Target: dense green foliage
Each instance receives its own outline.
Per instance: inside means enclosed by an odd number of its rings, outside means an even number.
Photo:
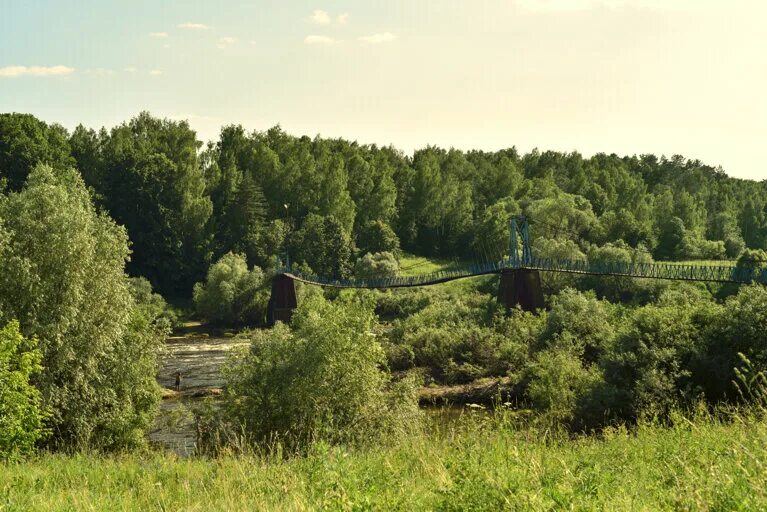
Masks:
[[[226,416],[235,426],[234,433],[242,429],[249,440],[261,445],[278,442],[289,451],[302,450],[316,442],[339,443],[350,445],[369,445],[406,432],[418,423],[419,417],[412,378],[393,382],[390,375],[383,369],[384,353],[377,339],[375,316],[369,301],[340,299],[331,303],[318,296],[305,301],[295,314],[291,328],[281,323],[267,331],[254,331],[244,335],[250,342],[249,352],[236,361],[228,373]]]
[[[649,252],[655,259],[708,259],[735,258],[746,248],[767,250],[767,185],[727,177],[722,170],[680,157],[596,155],[587,159],[577,153],[531,152],[522,156],[513,148],[494,152],[447,150],[429,146],[409,156],[394,149],[341,140],[290,136],[278,127],[248,134],[240,125],[223,127],[219,139],[203,148],[187,123],[156,119],[144,112],[125,124],[98,132],[79,127],[70,135],[58,125],[49,126],[26,114],[0,115],[0,176],[11,190],[18,190],[34,163],[44,162],[59,170],[75,164],[102,208],[127,229],[134,251],[128,268],[131,273],[147,277],[162,294],[188,296],[194,283],[201,280],[208,265],[228,252],[246,254],[249,266],[268,267],[273,256],[284,258],[285,246],[295,264],[304,262],[320,274],[349,275],[358,256],[385,251],[398,255],[401,246],[413,254],[490,260],[501,256],[507,246],[509,216],[523,213],[532,219],[532,235],[543,252],[577,256],[608,243],[625,243],[628,248]]]
[[[239,254],[228,253],[223,256],[209,269],[206,281],[195,285],[193,295],[196,311],[201,317],[214,324],[237,325],[258,325],[264,322],[266,313],[265,308],[269,293],[268,282],[260,268],[255,267],[249,271],[245,257]]]
[[[0,459],[10,458],[31,452],[35,445],[46,433],[43,424],[47,412],[43,409],[40,392],[31,385],[30,378],[42,370],[40,363],[42,355],[36,347],[35,340],[25,339],[19,331],[18,322],[13,321],[0,330]]]
[[[703,400],[712,405],[740,401],[740,394],[733,384],[746,356],[756,373],[767,373],[767,289],[759,286],[746,286],[723,302],[717,302],[703,286],[655,284],[659,287],[647,290],[645,281],[638,285],[645,295],[656,297],[649,304],[624,306],[599,299],[592,293],[566,289],[550,297],[550,310],[537,315],[516,311],[508,318],[499,311],[492,295],[464,289],[430,293],[405,290],[377,294],[377,310],[383,319],[392,319],[384,340],[390,366],[397,370],[424,368],[428,379],[444,384],[466,383],[482,377],[508,377],[512,383],[507,391],[516,402],[538,408],[546,418],[577,430],[598,428],[617,423],[633,423],[646,416],[667,418],[670,411]],[[633,280],[621,284],[626,294],[635,295]],[[576,284],[590,288],[588,276]]]
[[[24,188],[0,199],[0,325],[17,319],[23,335],[37,340],[42,357],[43,370],[33,378],[34,385],[41,391],[44,405],[53,413],[47,423],[52,432],[51,445],[64,448],[87,447],[115,448],[142,443],[144,431],[150,423],[159,396],[154,377],[156,369],[156,354],[165,331],[134,302],[124,270],[129,253],[126,232],[105,214],[97,213],[80,176],[74,171],[56,171],[46,166],[38,166],[29,174]]]
[[[600,438],[573,439],[551,432],[510,427],[503,419],[464,419],[465,428],[403,438],[395,445],[365,451],[319,445],[306,456],[285,458],[275,455],[181,459],[165,454],[94,458],[90,456],[42,456],[23,463],[0,465],[0,503],[10,510],[40,511],[65,510],[274,510],[287,511],[326,510],[439,511],[462,510],[764,510],[767,506],[767,424],[747,416],[739,416],[727,423],[704,417],[678,418],[673,427],[642,423],[634,430],[613,429]]]
[[[377,279],[396,276],[400,269],[399,263],[394,254],[387,252],[373,253],[368,253],[357,260],[354,269],[354,276],[361,279]]]

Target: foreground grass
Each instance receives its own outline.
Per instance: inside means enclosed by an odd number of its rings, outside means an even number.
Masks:
[[[319,446],[308,457],[284,459],[249,456],[182,460],[163,453],[104,457],[46,455],[21,463],[0,465],[0,510],[318,510],[542,510],[559,509],[586,510],[767,510],[767,423],[742,419],[726,425],[712,420],[684,422],[672,429],[648,425],[631,434],[620,430],[609,433],[602,439],[590,438],[575,440],[504,429],[485,419],[476,426],[435,436],[403,440],[393,447],[357,452]]]

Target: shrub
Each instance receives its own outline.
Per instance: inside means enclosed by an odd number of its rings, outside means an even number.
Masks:
[[[546,319],[546,327],[542,337],[545,342],[554,343],[558,337],[566,333],[571,334],[583,347],[583,351],[579,356],[586,362],[596,362],[600,355],[610,348],[615,335],[609,303],[596,300],[592,294],[583,294],[571,289],[567,289],[551,299],[551,310]]]
[[[13,458],[30,452],[38,441],[47,433],[43,425],[47,415],[44,411],[41,394],[30,382],[30,378],[41,371],[42,354],[36,347],[36,340],[29,340],[23,337],[19,330],[19,322],[13,321],[0,330],[0,458]]]
[[[595,366],[584,366],[581,361],[582,345],[569,334],[558,337],[556,344],[550,348],[538,353],[526,373],[528,384],[526,393],[535,407],[543,412],[546,419],[555,423],[569,423],[575,421],[578,404],[602,385],[602,372]]]
[[[194,287],[193,296],[196,312],[211,323],[231,325],[252,325],[261,324],[264,320],[269,293],[263,273],[258,266],[249,271],[245,256],[228,252],[209,268],[205,283],[197,283]]]
[[[678,257],[684,259],[695,259],[718,260],[725,259],[727,255],[726,245],[724,241],[719,241],[708,240],[694,236],[688,233],[684,237]]]
[[[371,302],[354,297],[342,297],[332,303],[318,297],[313,297],[301,304],[293,316],[292,329],[280,322],[271,330],[255,331],[247,335],[251,341],[250,351],[234,362],[227,372],[227,417],[242,427],[249,441],[261,444],[279,441],[290,450],[302,450],[317,440],[334,444],[367,445],[383,441],[417,423],[419,418],[414,381],[392,382],[390,375],[382,369],[385,353],[376,339],[376,323]]]
[[[146,278],[140,277],[133,277],[128,279],[131,294],[136,304],[144,313],[149,318],[161,325],[171,328],[177,327],[179,323],[178,316],[169,306],[163,297],[159,294],[153,292],[151,284]]]
[[[761,266],[767,262],[767,251],[760,249],[745,249],[738,259],[737,262],[737,266],[748,267],[752,268]]]
[[[371,280],[392,277],[396,276],[400,268],[399,263],[394,255],[389,252],[381,252],[373,254],[369,253],[357,260],[354,270],[354,275],[358,278]]]
[[[382,292],[376,294],[376,313],[379,317],[394,318],[404,318],[416,313],[431,304],[435,295],[426,289],[422,288],[402,288],[404,289],[389,290]]]
[[[698,391],[693,382],[692,360],[702,349],[702,333],[694,314],[694,309],[688,306],[646,306],[635,310],[618,334],[615,352],[608,354],[605,363],[605,377],[608,385],[621,391],[623,395],[612,408],[624,419],[632,419],[644,415],[656,415],[665,418],[674,408],[698,398]]]
[[[740,353],[750,360],[755,372],[767,372],[767,289],[761,285],[743,286],[738,294],[727,299],[723,308],[719,308],[710,318],[707,324],[704,337],[706,345],[705,353],[701,357],[702,384],[705,388],[707,396],[714,401],[728,397],[732,399],[737,398],[732,385],[734,378],[734,368],[739,367],[742,361]]]
[[[159,397],[159,389],[156,382],[156,356],[165,333],[138,309],[131,295],[124,270],[129,251],[126,231],[105,215],[97,213],[82,180],[75,171],[54,171],[41,165],[31,172],[23,190],[0,201],[0,232],[4,232],[6,240],[0,256],[0,324],[18,318],[21,332],[28,338],[37,338],[44,370],[32,379],[52,413],[47,423],[52,433],[50,440],[52,447],[69,449],[83,447],[116,449],[144,443],[146,430],[151,424]]]

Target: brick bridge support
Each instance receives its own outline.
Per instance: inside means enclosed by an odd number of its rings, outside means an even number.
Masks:
[[[501,270],[498,293],[498,302],[504,304],[508,311],[518,306],[524,311],[532,312],[538,309],[543,309],[545,306],[539,271],[528,269],[507,269],[502,271]]]
[[[278,274],[273,280],[270,300],[268,305],[267,320],[268,325],[272,326],[278,321],[289,323],[292,317],[293,312],[297,307],[297,298],[294,280],[290,277],[284,274]]]

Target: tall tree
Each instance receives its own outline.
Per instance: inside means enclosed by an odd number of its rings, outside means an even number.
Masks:
[[[109,211],[116,221],[126,226],[132,243],[133,254],[128,268],[131,273],[145,276],[164,294],[188,294],[193,284],[202,278],[210,258],[206,225],[212,211],[211,199],[205,194],[205,181],[197,154],[200,144],[187,123],[154,118],[147,113],[142,113],[134,119],[113,129],[104,149],[105,169],[103,192]]]
[[[73,167],[76,161],[71,156],[67,132],[61,125],[48,125],[29,114],[12,114],[0,114],[0,191],[7,187],[14,192],[20,190],[31,170],[38,164],[47,164],[57,170]]]

